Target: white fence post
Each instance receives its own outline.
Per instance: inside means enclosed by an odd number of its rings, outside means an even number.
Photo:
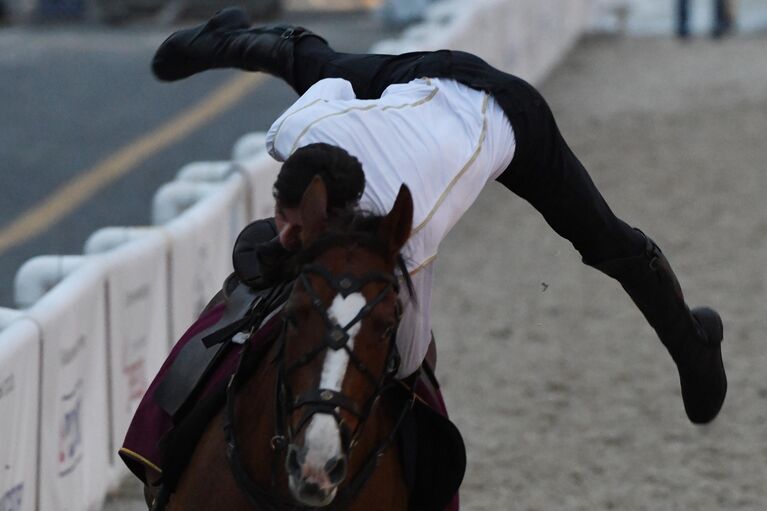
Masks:
[[[108,246],[108,242],[123,238],[129,241],[101,252],[100,259],[104,266],[107,337],[107,350],[110,399],[109,463],[109,487],[115,487],[128,472],[122,461],[115,455],[121,445],[130,422],[140,401],[167,354],[170,343],[168,324],[168,273],[166,259],[169,248],[167,236],[162,228],[133,228],[128,235],[119,233],[119,228],[112,228],[101,236],[109,239],[110,231],[114,236],[114,240],[106,239],[102,246]]]
[[[102,504],[108,484],[110,422],[108,392],[107,330],[105,316],[104,269],[96,258],[89,258],[88,262],[66,278],[40,299],[25,313],[40,326],[42,345],[42,404],[40,452],[40,494],[39,507],[40,511],[81,510],[98,510]]]
[[[40,408],[41,401],[40,386],[40,331],[33,321],[18,316],[15,321],[0,331],[0,419],[0,436],[3,440],[0,444],[0,510],[35,511],[38,507],[38,487]]]

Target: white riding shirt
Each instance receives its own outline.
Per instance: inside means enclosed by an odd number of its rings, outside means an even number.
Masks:
[[[493,97],[449,79],[417,79],[408,83],[389,85],[378,99],[366,100],[357,99],[350,83],[344,79],[330,78],[317,82],[274,122],[267,134],[266,143],[269,152],[277,161],[285,161],[298,147],[321,142],[341,147],[361,162],[366,181],[360,207],[377,214],[385,214],[392,208],[402,182],[410,188],[414,202],[413,232],[402,252],[415,287],[417,304],[407,304],[397,334],[398,347],[402,360],[398,376],[406,377],[418,369],[426,354],[431,338],[430,311],[434,264],[440,243],[475,200],[487,182],[499,176],[510,165],[515,149],[515,137],[509,121]]]

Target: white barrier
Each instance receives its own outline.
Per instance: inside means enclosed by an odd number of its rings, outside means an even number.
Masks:
[[[187,181],[172,181],[161,186],[154,195],[152,206],[152,221],[153,225],[161,225],[166,223],[177,217],[183,212],[218,190],[219,184],[207,182]]]
[[[22,309],[30,306],[62,280],[67,275],[79,267],[85,259],[81,256],[42,255],[32,258],[25,262],[18,270],[14,280],[14,297],[16,305]]]
[[[33,511],[37,508],[38,445],[40,393],[40,335],[37,326],[31,321],[22,318],[16,320],[0,332],[0,419],[0,466],[0,510]]]
[[[224,279],[232,272],[231,248],[236,237],[249,220],[247,213],[247,193],[249,188],[244,177],[234,173],[220,188],[216,193],[209,196],[164,226],[170,240],[169,269],[169,308],[171,312],[170,324],[171,338],[176,341],[198,316],[213,295],[220,289]]]
[[[265,146],[266,132],[254,132],[241,136],[235,143],[232,150],[232,161],[237,162],[250,159],[263,151]]]
[[[515,74],[534,83],[540,81],[566,52],[589,25],[593,0],[524,1],[492,0],[444,0],[429,7],[425,16],[425,23],[409,28],[399,39],[383,41],[373,46],[371,53],[400,53],[447,48],[475,53],[499,69]]]
[[[209,161],[204,162],[193,162],[186,165],[179,170],[174,178],[178,181],[201,182],[218,182],[223,180],[231,175],[233,165],[231,161]]]
[[[97,510],[101,505],[108,485],[109,449],[108,379],[107,375],[104,268],[96,258],[90,258],[86,263],[39,300],[26,313],[40,326],[42,343],[42,398],[41,417],[39,510],[44,511],[79,510]]]
[[[280,163],[275,161],[266,151],[262,152],[241,160],[238,163],[247,179],[250,184],[250,189],[252,205],[252,219],[258,219],[274,216],[274,201],[272,193],[272,187],[280,168]]]
[[[135,229],[140,236],[119,247],[104,252],[99,256],[105,271],[109,376],[111,427],[109,440],[110,469],[108,482],[111,487],[117,485],[128,470],[116,455],[135,411],[149,384],[164,360],[171,342],[168,322],[167,297],[168,272],[167,268],[168,238],[161,228]]]
[[[83,253],[86,255],[92,255],[109,251],[135,240],[141,239],[149,233],[158,230],[154,227],[105,227],[96,231],[89,236],[83,246]]]
[[[23,317],[23,313],[15,309],[0,307],[0,332],[7,326],[11,323],[22,317]]]

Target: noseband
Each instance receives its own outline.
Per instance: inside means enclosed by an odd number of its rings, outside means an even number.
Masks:
[[[394,273],[370,272],[358,277],[349,273],[335,275],[319,264],[308,264],[303,266],[298,276],[298,280],[310,297],[312,306],[320,315],[325,325],[321,343],[288,366],[285,359],[286,335],[289,318],[285,318],[279,342],[275,432],[270,444],[275,452],[272,467],[272,489],[277,486],[276,478],[279,455],[316,414],[321,413],[333,416],[339,428],[343,448],[347,455],[357,442],[358,437],[376,402],[390,387],[399,384],[394,377],[398,369],[400,360],[394,335],[401,316],[401,302],[397,299],[394,326],[387,334],[389,343],[384,373],[378,379],[348,346],[350,329],[362,320],[392,292],[399,293],[399,283]],[[361,407],[343,393],[328,389],[315,389],[294,397],[285,379],[295,370],[311,362],[322,352],[345,350],[353,364],[376,390]],[[244,468],[234,428],[234,411],[235,391],[240,387],[240,368],[232,376],[228,387],[224,428],[227,444],[227,454],[232,472],[240,488],[257,508],[267,511],[314,509],[280,500],[273,492],[261,487],[250,478]],[[383,282],[387,285],[368,303],[362,307],[348,324],[342,326],[329,315],[327,308],[311,284],[308,274],[318,275],[333,289],[344,298],[363,289],[367,285],[374,282]],[[402,423],[415,398],[414,392],[410,388],[410,397],[404,405],[391,432],[369,455],[359,471],[326,509],[342,509],[357,495],[374,471],[379,459],[393,442]],[[342,409],[359,419],[354,431],[350,431],[340,414]],[[303,414],[295,431],[288,423],[288,416],[303,408]]]

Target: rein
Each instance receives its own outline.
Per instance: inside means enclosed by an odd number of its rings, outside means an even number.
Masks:
[[[271,488],[264,488],[251,479],[245,470],[234,426],[235,393],[243,383],[241,369],[249,344],[245,346],[240,362],[227,387],[224,426],[230,468],[238,485],[254,506],[265,511],[304,511],[318,508],[299,505],[275,496],[276,480],[279,456],[316,413],[332,415],[338,425],[344,450],[348,455],[354,447],[376,401],[391,388],[402,384],[394,378],[400,363],[394,335],[401,316],[401,305],[398,300],[395,327],[387,333],[389,344],[384,374],[378,379],[354,353],[348,346],[349,330],[367,316],[391,292],[399,292],[398,280],[392,273],[370,272],[360,277],[349,274],[334,275],[318,264],[306,264],[300,271],[298,279],[311,299],[312,306],[323,318],[325,329],[320,346],[306,353],[291,365],[286,367],[285,348],[288,322],[285,318],[279,339],[278,358],[279,364],[276,388],[275,434],[270,442],[275,454],[273,458]],[[376,389],[361,409],[350,397],[331,389],[315,389],[295,397],[285,380],[292,371],[309,363],[323,351],[345,349],[353,364]],[[309,281],[308,274],[319,275],[344,298],[373,282],[383,282],[387,284],[370,303],[366,304],[348,324],[341,326],[329,316],[327,309]],[[360,470],[338,493],[332,503],[322,509],[342,509],[350,503],[372,475],[380,459],[393,442],[403,421],[415,400],[414,388],[410,388],[408,398],[401,410],[390,433],[367,457]],[[350,431],[340,414],[340,410],[345,410],[357,418],[358,422],[354,431]],[[288,417],[297,410],[304,408],[304,412],[295,432],[288,424]]]

